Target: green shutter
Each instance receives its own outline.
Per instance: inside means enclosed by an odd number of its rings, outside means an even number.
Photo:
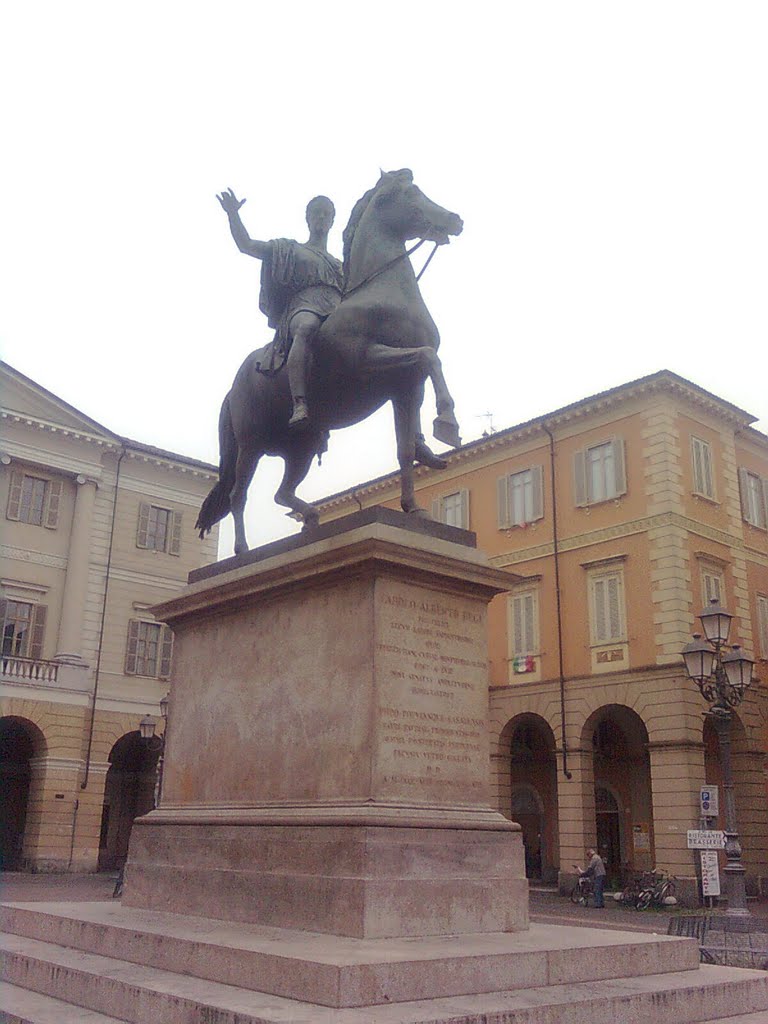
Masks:
[[[7,507],[6,516],[9,520],[20,520],[21,503],[23,480],[23,473],[12,470],[10,480],[9,495]]]
[[[176,556],[180,555],[182,522],[182,513],[175,511],[171,513],[171,522],[170,526],[171,530],[168,550],[170,554]]]
[[[574,484],[575,504],[578,506],[584,506],[588,503],[586,470],[586,454],[584,450],[579,450],[574,455]]]
[[[497,493],[498,529],[507,529],[510,525],[509,498],[509,478],[507,474],[497,480]]]
[[[470,529],[469,497],[469,491],[465,489],[460,490],[461,514],[461,525],[463,529]]]
[[[135,675],[137,670],[137,653],[140,621],[135,619],[129,621],[128,628],[126,653],[125,664],[125,673],[131,675]]]
[[[531,468],[532,478],[532,521],[538,520],[544,517],[543,494],[543,468],[540,464]]]
[[[625,457],[625,448],[623,438],[619,437],[613,439],[612,443],[614,462],[615,488],[616,486],[615,496],[619,496],[627,493],[627,487]]]
[[[163,626],[161,632],[161,650],[160,659],[159,678],[164,679],[168,679],[171,672],[173,641],[173,633],[170,627]]]
[[[440,513],[441,505],[440,499],[434,499],[431,504],[431,515],[432,519],[436,522],[441,522],[441,517]]]
[[[150,511],[150,505],[146,503],[140,503],[139,509],[136,546],[140,548],[148,548],[148,534]]]
[[[52,479],[47,482],[46,487],[45,504],[43,514],[43,525],[49,529],[56,529],[58,525],[61,497],[63,485],[63,480]]]
[[[43,658],[43,651],[45,628],[47,613],[47,607],[44,605],[34,605],[32,609],[30,642],[29,644],[28,657],[34,660],[39,660]]]

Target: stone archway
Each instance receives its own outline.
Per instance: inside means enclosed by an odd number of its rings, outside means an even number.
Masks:
[[[617,886],[635,872],[651,870],[655,865],[652,792],[647,728],[641,717],[632,709],[624,705],[612,704],[596,709],[585,724],[581,738],[584,748],[592,751],[595,800],[594,833],[599,852],[605,861],[609,885]]]
[[[558,814],[555,741],[551,728],[544,718],[532,713],[524,713],[511,720],[505,728],[503,736],[509,744],[510,802],[502,811],[522,826],[526,873],[529,878],[550,882],[557,881],[559,865]]]
[[[123,735],[113,746],[109,756],[110,767],[106,776],[100,835],[98,864],[99,870],[118,870],[125,863],[133,820],[152,810],[160,742],[158,738],[148,741],[142,739],[138,730]]]
[[[28,815],[33,786],[32,760],[45,756],[46,748],[45,738],[39,728],[29,720],[14,716],[0,718],[0,806],[0,867],[4,870],[18,870],[25,866],[24,850]]]

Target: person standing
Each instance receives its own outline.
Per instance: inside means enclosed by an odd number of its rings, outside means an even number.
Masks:
[[[606,874],[605,864],[595,848],[588,848],[586,852],[588,858],[588,863],[586,869],[580,873],[582,877],[589,877],[592,881],[593,885],[596,908],[604,908],[604,890]]]

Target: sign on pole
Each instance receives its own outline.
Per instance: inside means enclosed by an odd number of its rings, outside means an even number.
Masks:
[[[719,791],[717,786],[705,786],[700,789],[700,812],[702,817],[717,817],[719,814]]]
[[[720,896],[721,892],[718,859],[718,853],[714,850],[706,850],[702,849],[700,853],[701,862],[702,894],[705,897],[709,897]]]
[[[687,849],[710,850],[716,850],[723,849],[725,845],[725,835],[723,831],[717,830],[687,830]]]

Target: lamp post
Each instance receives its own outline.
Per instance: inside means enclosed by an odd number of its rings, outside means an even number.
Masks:
[[[723,777],[724,802],[726,823],[725,834],[725,850],[727,861],[725,872],[728,901],[727,916],[748,917],[750,913],[746,905],[745,870],[741,860],[741,849],[736,824],[736,815],[731,756],[731,725],[734,709],[741,703],[752,680],[753,660],[736,645],[728,646],[728,639],[732,615],[714,598],[709,605],[700,614],[704,637],[699,633],[693,634],[693,640],[682,651],[687,674],[696,684],[704,698],[711,706],[705,714],[710,718],[718,736]]]
[[[161,716],[164,722],[164,732],[158,737],[159,747],[159,754],[157,763],[153,799],[153,810],[159,806],[162,790],[163,768],[165,741],[169,709],[169,695],[167,694],[159,701]],[[151,715],[147,715],[141,720],[139,728],[142,739],[149,742],[154,738],[156,727],[155,719]]]

